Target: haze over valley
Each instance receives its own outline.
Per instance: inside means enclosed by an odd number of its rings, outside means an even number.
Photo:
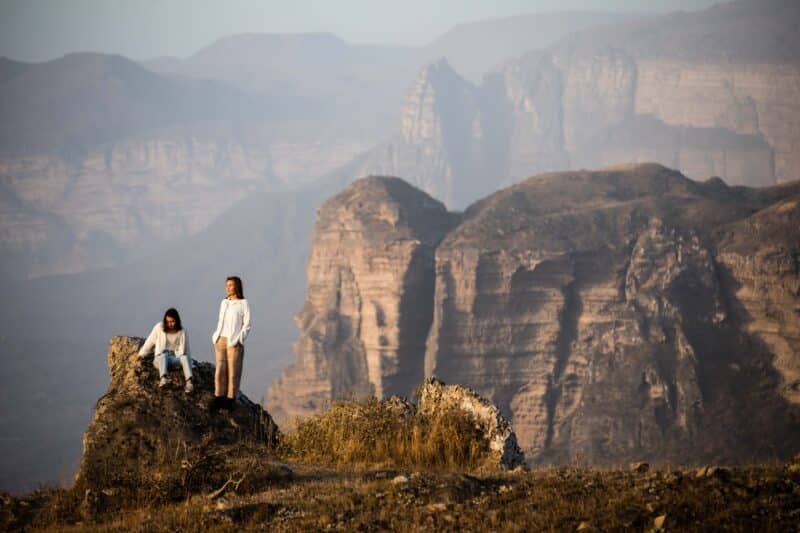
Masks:
[[[530,462],[559,465],[579,453],[598,464],[639,459],[686,463],[783,460],[800,451],[797,423],[800,382],[800,36],[800,4],[791,0],[738,0],[673,12],[580,10],[506,15],[458,24],[422,45],[352,42],[333,33],[236,33],[214,40],[187,56],[157,55],[145,59],[78,49],[39,63],[0,57],[0,284],[8,298],[0,319],[0,343],[7,386],[0,394],[0,489],[21,492],[44,482],[70,481],[81,458],[81,435],[109,379],[105,356],[113,335],[144,336],[168,306],[180,309],[197,360],[214,361],[210,340],[226,275],[240,275],[254,315],[241,388],[281,424],[346,394],[409,395],[422,379],[433,375],[471,387],[497,405],[512,424]]]

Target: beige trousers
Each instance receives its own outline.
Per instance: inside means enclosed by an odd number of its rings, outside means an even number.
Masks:
[[[215,396],[226,396],[230,398],[235,398],[239,391],[243,363],[244,347],[241,343],[236,346],[229,346],[226,337],[219,337],[215,345],[216,364],[215,383]]]

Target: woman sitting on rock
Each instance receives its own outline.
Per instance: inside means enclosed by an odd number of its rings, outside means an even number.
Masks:
[[[154,365],[159,371],[160,379],[158,387],[162,388],[168,384],[167,374],[169,369],[181,367],[185,378],[184,392],[191,393],[194,389],[192,381],[192,361],[189,354],[188,344],[178,311],[171,307],[165,313],[162,321],[155,324],[149,335],[139,351],[137,357],[140,362],[148,353],[155,353]]]

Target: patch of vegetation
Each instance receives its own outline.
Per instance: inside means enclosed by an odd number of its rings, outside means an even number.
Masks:
[[[315,416],[296,421],[296,430],[283,436],[279,448],[284,459],[309,464],[339,467],[347,466],[366,467],[422,468],[429,470],[448,470],[469,471],[478,467],[487,459],[488,443],[475,419],[466,412],[454,409],[428,414],[400,410],[397,405],[379,401],[373,397],[360,401],[351,400],[334,402],[328,410]]]

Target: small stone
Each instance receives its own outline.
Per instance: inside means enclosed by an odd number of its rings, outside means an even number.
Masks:
[[[705,477],[709,475],[709,467],[705,466],[697,469],[695,475],[696,478],[701,478]]]
[[[630,464],[630,470],[634,472],[641,473],[647,472],[650,467],[649,463],[645,462],[635,462]]]
[[[439,512],[444,511],[448,508],[447,507],[445,503],[437,502],[435,503],[431,503],[427,505],[427,509],[430,511],[435,511]]]
[[[666,518],[666,514],[656,517],[653,521],[653,525],[656,530],[663,530],[665,524]]]
[[[392,484],[396,485],[408,483],[409,482],[409,478],[404,475],[401,474],[392,479]]]
[[[582,521],[578,526],[576,530],[577,531],[581,531],[590,530],[591,526],[588,521],[587,523],[586,521]]]
[[[726,468],[720,467],[712,467],[707,475],[712,476],[722,481],[726,482],[731,480],[732,474],[730,470]]]

